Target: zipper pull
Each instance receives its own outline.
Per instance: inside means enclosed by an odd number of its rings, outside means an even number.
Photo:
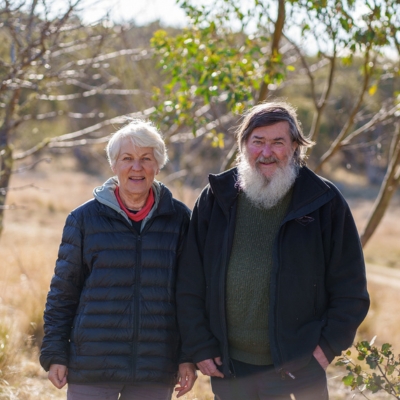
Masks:
[[[285,371],[286,374],[292,379],[296,379],[294,375],[288,371]]]
[[[296,379],[294,375],[288,371],[283,369],[283,367],[280,371],[282,381],[283,380],[285,380],[286,376],[286,375],[290,377],[292,379]]]

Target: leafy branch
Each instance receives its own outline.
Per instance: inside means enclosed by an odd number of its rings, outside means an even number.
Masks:
[[[361,364],[356,363],[351,357],[352,353],[350,349],[338,359],[335,366],[345,366],[348,373],[342,380],[344,384],[354,390],[358,390],[363,397],[369,399],[364,392],[368,390],[374,394],[379,391],[383,391],[396,399],[400,399],[400,355],[396,355],[391,351],[392,345],[388,343],[383,344],[380,348],[374,345],[375,337],[370,342],[366,341],[359,342],[354,346],[356,351],[357,359]]]

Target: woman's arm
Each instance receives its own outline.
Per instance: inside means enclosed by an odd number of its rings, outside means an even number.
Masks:
[[[51,281],[50,290],[48,294],[44,315],[44,336],[41,349],[40,361],[43,368],[47,371],[49,371],[51,364],[68,366],[69,350],[69,344],[70,334],[80,297],[85,275],[83,266],[82,253],[83,234],[77,220],[73,214],[69,214],[63,232],[61,245],[60,246],[54,274]]]

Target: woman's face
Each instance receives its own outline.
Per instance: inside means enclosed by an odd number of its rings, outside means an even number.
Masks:
[[[154,156],[153,148],[149,147],[138,147],[134,146],[130,139],[126,138],[122,140],[119,154],[113,167],[112,168],[113,172],[118,176],[120,191],[128,195],[146,195],[149,191],[156,175],[158,174],[159,170],[158,164]]]

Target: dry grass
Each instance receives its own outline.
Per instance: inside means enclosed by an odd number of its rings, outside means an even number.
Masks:
[[[10,190],[8,204],[13,203],[23,208],[6,212],[5,227],[0,242],[0,394],[0,398],[25,400],[42,399],[65,399],[65,390],[58,391],[49,383],[39,365],[36,342],[40,342],[42,333],[42,316],[45,300],[53,270],[64,221],[69,211],[92,197],[92,189],[103,182],[103,179],[78,172],[70,172],[74,167],[69,160],[64,160],[63,164],[55,166],[49,165],[39,166],[36,171],[13,177],[11,186],[16,187],[33,184],[41,189]],[[361,339],[369,339],[377,333],[379,342],[389,341],[396,349],[400,349],[400,331],[397,320],[400,304],[400,294],[394,289],[390,289],[374,284],[369,284],[372,301],[371,311],[359,332]],[[394,204],[365,251],[367,261],[400,268],[400,247],[397,242],[400,235],[400,211],[397,203]],[[330,366],[329,372],[332,400],[352,397],[340,382],[339,376],[345,373]],[[200,376],[193,391],[186,396],[186,400],[208,400],[213,398],[207,377]],[[371,206],[371,201],[363,200],[355,200],[351,202],[358,225],[362,227]],[[176,186],[173,190],[175,196],[192,207],[199,192]]]

